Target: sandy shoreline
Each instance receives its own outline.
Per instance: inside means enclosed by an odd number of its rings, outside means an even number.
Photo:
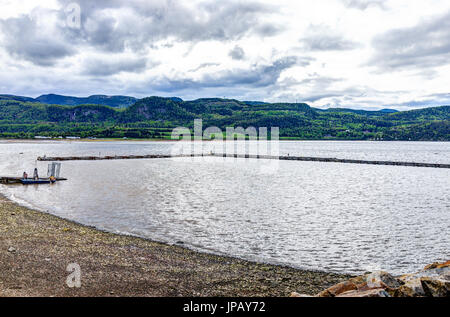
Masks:
[[[348,275],[320,272],[304,271],[286,267],[254,263],[232,258],[200,253],[177,246],[173,246],[137,238],[107,233],[47,214],[20,206],[0,195],[0,296],[194,296],[289,296],[293,291],[312,295],[330,286],[349,278]],[[66,284],[67,266],[72,263],[77,263],[81,269],[81,288],[69,288]]]

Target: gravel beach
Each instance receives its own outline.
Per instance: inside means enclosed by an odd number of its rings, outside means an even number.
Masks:
[[[348,279],[349,275],[299,270],[285,267],[254,263],[232,258],[200,253],[181,247],[154,242],[139,238],[111,234],[78,224],[44,213],[19,206],[0,195],[0,296],[57,296],[125,296],[176,297],[181,296],[210,297],[223,296],[238,297],[242,296],[277,297],[286,297],[295,292],[313,295],[335,284]],[[81,288],[69,288],[65,282],[70,273],[66,270],[70,263],[77,263],[81,269]]]

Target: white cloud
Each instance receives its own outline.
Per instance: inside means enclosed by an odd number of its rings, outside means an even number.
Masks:
[[[449,100],[447,83],[450,82],[448,23],[450,4],[447,0],[398,0],[394,1],[374,0],[334,0],[310,1],[279,0],[275,6],[271,0],[238,1],[200,0],[157,0],[153,1],[133,0],[52,0],[36,2],[31,0],[0,0],[0,92],[34,96],[51,92],[77,95],[104,94],[127,94],[141,97],[150,95],[177,96],[187,99],[202,97],[226,96],[230,98],[275,101],[303,100],[317,107],[333,106],[363,108],[397,107],[402,108],[435,105]],[[66,26],[65,6],[73,2],[79,3],[81,10],[81,29],[76,29]]]

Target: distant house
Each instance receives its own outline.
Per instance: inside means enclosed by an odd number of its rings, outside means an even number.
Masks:
[[[66,137],[66,139],[75,140],[76,139],[80,139],[80,137],[77,137],[70,136]]]
[[[51,137],[43,136],[35,136],[34,139],[51,139]]]

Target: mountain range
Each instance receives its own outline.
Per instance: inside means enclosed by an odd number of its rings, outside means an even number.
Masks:
[[[49,94],[36,98],[8,95],[0,95],[0,138],[32,138],[37,136],[58,137],[76,136],[83,137],[114,138],[146,138],[169,139],[172,129],[178,126],[192,128],[194,119],[199,118],[203,119],[204,127],[215,126],[225,131],[225,127],[279,127],[281,139],[330,140],[421,140],[450,141],[450,106],[435,107],[401,112],[389,109],[374,111],[334,108],[324,110],[311,107],[304,103],[267,103],[255,101],[242,101],[231,99],[209,98],[187,101],[177,98],[150,97],[141,99],[125,96],[110,96],[96,95],[84,98]]]
[[[133,97],[125,96],[114,96],[98,95],[94,95],[87,97],[82,97],[66,96],[54,94],[45,94],[47,95],[42,95],[36,98],[27,97],[10,95],[0,95],[0,100],[13,100],[31,102],[36,102],[45,104],[60,105],[74,106],[86,104],[104,105],[116,108],[125,108],[135,103],[138,99]]]
[[[139,99],[134,97],[118,95],[116,96],[98,95],[94,95],[87,97],[81,97],[69,96],[54,94],[48,94],[42,95],[36,98],[3,94],[5,95],[0,94],[0,100],[15,100],[25,102],[34,102],[46,104],[73,106],[90,104],[93,105],[102,105],[117,108],[126,108],[136,103]],[[340,111],[344,110],[356,113],[367,113],[369,111],[337,108],[328,110],[332,110]],[[267,104],[266,102],[256,101],[244,101],[242,102],[248,105],[255,105],[255,106]],[[381,112],[390,113],[398,112],[397,110],[391,109],[382,109]],[[169,99],[182,102],[183,100],[178,97],[170,97]]]

